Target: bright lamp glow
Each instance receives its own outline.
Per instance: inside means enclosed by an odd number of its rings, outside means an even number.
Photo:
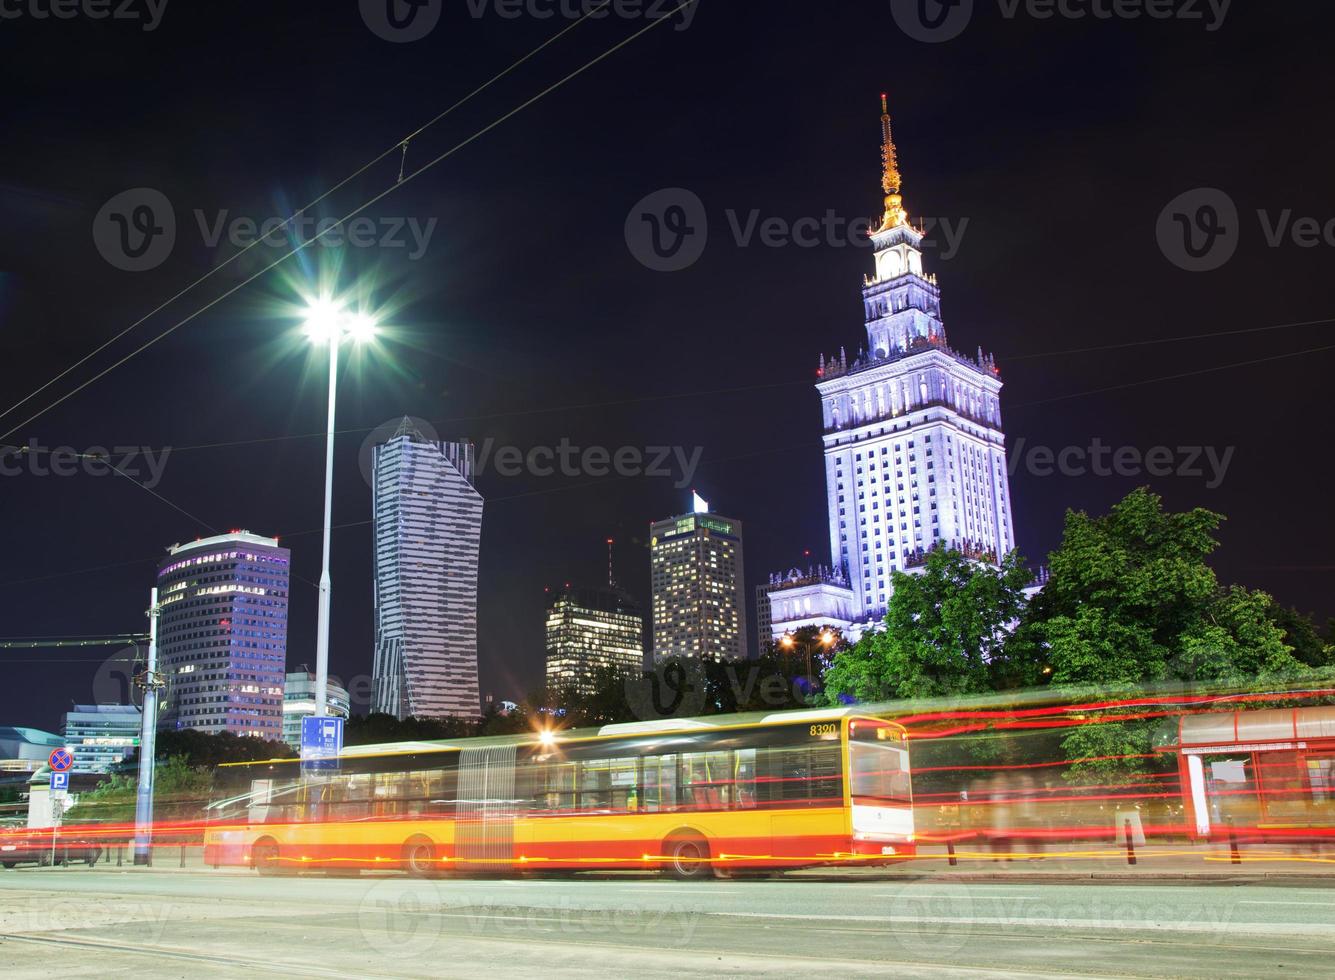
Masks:
[[[323,344],[340,336],[344,315],[340,306],[333,301],[321,299],[311,302],[307,310],[303,329],[305,334],[314,343]]]
[[[370,341],[375,337],[378,331],[378,325],[375,319],[367,314],[353,314],[346,318],[344,328],[347,336],[351,338],[356,344]]]
[[[307,308],[303,331],[314,344],[322,344],[337,340],[350,339],[355,343],[369,342],[378,333],[378,322],[370,314],[346,312],[340,303],[328,299],[312,300]]]
[[[556,742],[556,735],[552,730],[548,729],[539,730],[539,741],[545,746],[553,746]]]

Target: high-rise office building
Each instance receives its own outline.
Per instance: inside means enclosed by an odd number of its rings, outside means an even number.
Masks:
[[[901,175],[884,95],[881,108],[884,215],[871,235],[875,269],[862,286],[867,348],[851,361],[842,349],[836,358],[821,356],[816,387],[821,399],[829,526],[833,575],[787,588],[782,613],[775,597],[771,629],[776,635],[797,625],[853,619],[852,636],[884,616],[891,590],[892,572],[919,568],[932,547],[951,546],[980,561],[993,562],[1016,547],[999,401],[1002,384],[995,360],[980,350],[972,357],[950,348],[941,316],[940,293],[935,276],[924,272],[921,249],[925,232],[912,223],[903,203]]]
[[[274,539],[243,531],[233,532],[171,547],[158,572],[158,660],[167,683],[159,727],[191,728],[213,733],[229,732],[278,740],[282,734],[282,709],[288,623],[290,552]]]
[[[478,717],[480,713],[477,648],[477,590],[483,499],[473,485],[473,445],[468,442],[438,442],[427,439],[406,418],[393,437],[373,449],[373,487],[375,640],[373,710],[400,717]]]
[[[567,588],[554,596],[547,609],[546,624],[546,683],[551,688],[572,688],[581,693],[592,693],[594,675],[602,668],[613,668],[626,673],[636,673],[644,669],[644,619],[639,606],[629,594],[614,585],[600,588]]]
[[[694,512],[654,523],[651,528],[652,648],[655,660],[671,657],[745,658],[748,654],[741,522],[711,513],[707,502],[696,496]]]
[[[136,750],[140,743],[142,718],[142,710],[132,705],[76,705],[65,715],[64,732],[65,743],[74,758],[72,771],[76,773],[108,773],[121,764]]]

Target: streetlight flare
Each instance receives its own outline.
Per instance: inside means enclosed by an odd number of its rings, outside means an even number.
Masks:
[[[308,306],[302,332],[314,343],[321,344],[328,342],[339,335],[343,316],[341,306],[332,300],[323,299],[312,301]]]

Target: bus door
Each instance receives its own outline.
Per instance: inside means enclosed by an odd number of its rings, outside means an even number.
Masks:
[[[509,870],[514,862],[515,823],[518,806],[515,781],[517,746],[512,745],[467,747],[461,750],[458,765],[459,776],[455,825],[455,858],[463,868],[497,870]]]

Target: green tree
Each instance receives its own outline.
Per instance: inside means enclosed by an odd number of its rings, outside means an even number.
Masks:
[[[1017,647],[1041,648],[1051,667],[1053,685],[1097,688],[1108,698],[1138,693],[1142,685],[1167,682],[1262,686],[1303,676],[1304,668],[1284,642],[1284,631],[1272,621],[1273,601],[1264,593],[1220,584],[1205,559],[1219,546],[1215,535],[1223,516],[1201,508],[1181,513],[1166,512],[1159,496],[1144,488],[1132,492],[1102,517],[1068,510],[1061,545],[1050,557],[1051,580],[1028,609]],[[1073,762],[1071,778],[1130,776],[1145,769],[1145,761],[1132,758],[1085,762],[1099,757],[1144,755],[1152,749],[1152,723],[1122,722],[1081,725],[1062,742]]]
[[[371,713],[364,716],[352,716],[345,726],[344,744],[349,746],[390,743],[404,741],[437,741],[471,737],[477,733],[477,722],[463,719],[398,718],[392,715],[381,713]]]
[[[173,820],[198,818],[210,800],[213,787],[213,773],[208,767],[192,765],[186,757],[177,755],[158,762],[154,772],[154,821],[163,822]],[[123,773],[114,775],[94,789],[81,795],[79,802],[80,820],[103,822],[128,823],[134,819],[138,781],[137,774]]]
[[[225,763],[252,762],[278,758],[290,758],[297,755],[286,743],[239,735],[230,732],[208,733],[192,729],[159,731],[155,737],[155,756],[159,763],[172,758],[182,758],[189,766],[213,768]],[[137,770],[139,752],[137,748],[127,757],[124,767],[127,771]]]
[[[1335,652],[1329,642],[1329,624],[1327,624],[1327,636],[1323,636],[1313,620],[1292,607],[1285,607],[1275,603],[1269,608],[1269,619],[1283,632],[1283,642],[1291,648],[1295,658],[1310,667],[1335,666]]]
[[[1025,607],[1024,589],[1033,578],[1017,551],[1006,556],[998,568],[971,560],[957,550],[939,547],[928,553],[924,567],[913,573],[894,572],[885,630],[866,634],[854,647],[836,656],[824,679],[824,698],[827,703],[968,695],[1039,682],[1038,663],[1013,656],[1006,646]]]

